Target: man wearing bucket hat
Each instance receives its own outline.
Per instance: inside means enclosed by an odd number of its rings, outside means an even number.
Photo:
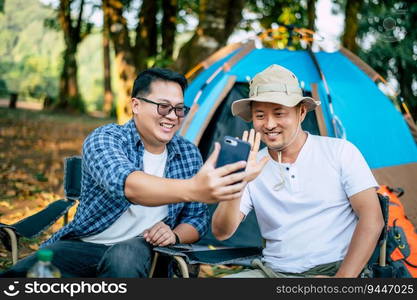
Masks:
[[[254,127],[249,134],[245,132],[243,138],[252,144],[252,151],[247,165],[248,183],[241,198],[219,204],[213,216],[212,223],[212,232],[220,241],[231,237],[245,216],[254,208],[261,233],[266,242],[261,261],[257,260],[253,263],[256,268],[232,275],[231,277],[302,277],[319,276],[358,277],[372,254],[383,226],[383,219],[376,192],[378,185],[362,155],[356,147],[346,140],[312,135],[302,130],[300,126],[308,111],[314,110],[320,103],[309,97],[303,97],[297,78],[292,72],[278,65],[272,65],[255,76],[250,83],[250,98],[235,101],[232,105],[232,113],[248,122],[252,121]],[[260,140],[267,146],[258,152]]]

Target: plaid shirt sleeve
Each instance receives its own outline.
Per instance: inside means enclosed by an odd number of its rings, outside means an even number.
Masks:
[[[93,132],[85,141],[83,147],[83,167],[87,169],[97,184],[110,194],[111,198],[117,201],[128,201],[125,196],[124,189],[125,181],[128,175],[134,171],[139,170],[128,158],[123,149],[123,146],[125,138],[119,133],[110,129],[102,129],[100,128]]]
[[[200,238],[207,232],[209,224],[208,208],[206,204],[197,202],[191,202],[185,204],[179,216],[179,223],[186,223],[191,225],[198,231]],[[192,177],[198,172],[201,167],[203,163],[201,156],[196,147],[192,154],[195,155],[198,160],[198,163],[194,165],[192,172]]]

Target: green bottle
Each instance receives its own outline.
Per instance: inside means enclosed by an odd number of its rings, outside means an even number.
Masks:
[[[38,260],[29,270],[27,274],[28,279],[29,278],[60,278],[61,276],[59,269],[52,265],[53,251],[48,249],[42,249],[37,252],[37,256]]]

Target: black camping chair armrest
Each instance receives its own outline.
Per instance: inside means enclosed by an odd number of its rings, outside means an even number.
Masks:
[[[28,238],[32,238],[37,236],[54,223],[62,216],[68,212],[68,211],[76,202],[75,200],[65,199],[60,199],[55,201],[50,204],[45,208],[37,213],[23,219],[12,225],[18,235]]]
[[[226,247],[218,249],[191,250],[183,245],[175,245],[177,246],[165,247],[158,247],[154,248],[154,251],[166,255],[183,257],[188,264],[198,264],[221,265],[240,265],[250,267],[252,259],[261,258],[262,248],[256,247],[247,247],[243,248],[230,247]]]

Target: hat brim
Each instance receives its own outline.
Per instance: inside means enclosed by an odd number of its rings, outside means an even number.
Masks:
[[[319,104],[320,106],[320,101],[317,101],[310,97],[297,97],[299,96],[293,97],[267,97],[264,96],[260,97],[256,97],[241,99],[233,102],[231,108],[233,116],[238,116],[244,120],[244,121],[248,122],[252,121],[251,102],[262,102],[278,104],[289,107],[293,107],[302,102],[306,105],[307,111],[311,111],[315,109]]]

